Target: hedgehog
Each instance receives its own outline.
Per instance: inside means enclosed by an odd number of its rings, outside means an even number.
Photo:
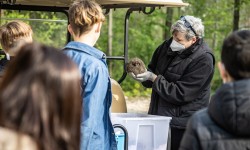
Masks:
[[[136,57],[131,59],[130,60],[126,65],[126,69],[127,73],[129,73],[133,72],[135,75],[140,74],[146,72],[146,70],[144,62],[140,59]]]

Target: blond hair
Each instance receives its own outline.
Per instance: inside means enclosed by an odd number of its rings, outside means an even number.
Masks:
[[[79,36],[91,30],[94,24],[105,21],[105,17],[100,6],[93,0],[78,0],[74,2],[69,9],[69,21],[73,31],[76,36]]]
[[[3,49],[5,51],[6,51],[8,54],[10,50],[13,49],[17,48],[20,44],[21,42],[26,41],[27,38],[31,38],[32,34],[32,30],[30,26],[27,24],[21,21],[12,21],[0,27],[0,42]]]

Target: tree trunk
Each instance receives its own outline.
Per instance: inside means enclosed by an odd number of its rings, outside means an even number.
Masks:
[[[212,49],[215,49],[217,46],[217,34],[219,33],[215,32],[213,33],[212,44]],[[216,31],[218,27],[218,22],[219,20],[217,16],[215,16],[214,19],[214,30]],[[218,3],[218,0],[213,1],[216,3],[214,4]],[[218,9],[218,5],[217,4],[215,9]]]
[[[234,0],[234,11],[233,26],[233,31],[235,31],[239,29],[239,25],[240,13],[240,0]]]
[[[172,35],[170,32],[170,31],[172,24],[173,12],[173,8],[167,8],[166,13],[166,19],[165,23],[166,27],[164,31],[164,36],[163,34],[164,38],[165,39],[169,39]]]
[[[112,45],[113,35],[112,28],[113,20],[112,9],[111,9],[108,16],[108,22],[109,20],[108,25],[108,56],[112,56]],[[108,67],[109,69],[110,76],[112,76],[112,60],[110,60],[108,65],[110,66]]]

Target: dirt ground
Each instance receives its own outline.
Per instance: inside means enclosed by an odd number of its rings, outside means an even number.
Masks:
[[[126,96],[125,100],[126,98],[127,110],[128,112],[139,113],[147,113],[148,111],[150,101],[150,97],[143,97],[127,98]]]

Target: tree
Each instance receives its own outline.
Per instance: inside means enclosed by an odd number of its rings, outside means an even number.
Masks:
[[[165,8],[167,9],[166,14],[166,19],[165,24],[167,28],[165,29],[164,33],[164,37],[165,39],[169,39],[171,36],[170,32],[169,31],[169,30],[172,25],[173,14],[174,12],[173,8]]]
[[[233,25],[233,30],[235,31],[239,29],[239,25],[240,15],[240,0],[234,0],[234,10]]]

